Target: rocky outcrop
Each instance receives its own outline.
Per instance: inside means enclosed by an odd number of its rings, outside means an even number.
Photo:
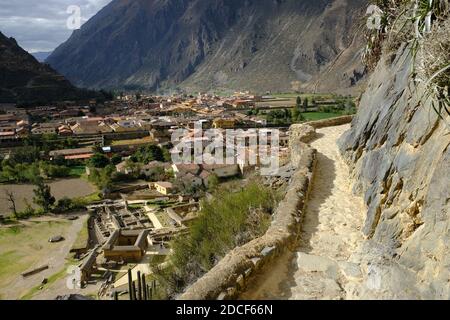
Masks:
[[[430,99],[425,93],[423,87],[414,85],[411,80],[412,61],[410,49],[403,44],[396,53],[385,54],[376,69],[360,102],[360,109],[352,124],[352,128],[340,140],[340,149],[350,166],[356,182],[354,191],[363,196],[368,209],[363,231],[368,241],[362,245],[356,258],[366,267],[367,277],[360,287],[354,289],[354,298],[429,298],[450,299],[450,178],[450,145],[449,116],[442,120],[432,108]]]
[[[212,90],[253,90],[258,92],[303,90],[325,92],[333,91],[346,93],[358,90],[366,72],[360,60],[363,40],[358,27],[360,17],[366,8],[366,1],[356,0],[311,0],[307,1],[289,0],[170,0],[114,0],[78,30],[48,58],[47,62],[77,85],[85,87],[138,89],[151,90],[180,88],[190,92]]]

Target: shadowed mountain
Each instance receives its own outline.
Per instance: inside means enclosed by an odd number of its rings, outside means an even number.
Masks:
[[[0,103],[15,103],[27,105],[41,104],[45,104],[49,102],[69,100],[81,100],[93,98],[102,98],[103,94],[76,88],[66,79],[55,71],[48,65],[39,63],[33,56],[21,48],[17,43],[15,39],[7,37],[0,32]]]

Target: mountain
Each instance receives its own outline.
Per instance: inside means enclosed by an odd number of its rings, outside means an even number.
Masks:
[[[31,105],[38,104],[45,104],[49,102],[69,100],[82,100],[94,98],[102,98],[103,94],[98,93],[74,87],[69,81],[59,74],[48,65],[39,63],[34,57],[20,47],[17,43],[15,39],[7,37],[0,32],[0,103],[14,103]]]
[[[31,53],[33,57],[35,57],[40,63],[45,62],[46,59],[50,56],[52,52],[51,51],[49,52],[39,52]]]
[[[300,86],[306,90],[349,92],[356,90],[365,73],[361,63],[362,36],[357,32],[367,1],[355,0],[122,0],[114,0],[73,34],[68,41],[57,48],[46,61],[76,85],[98,88],[150,89],[179,87],[187,90],[234,89],[289,91]]]

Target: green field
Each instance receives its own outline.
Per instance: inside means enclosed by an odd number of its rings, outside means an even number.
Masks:
[[[33,222],[29,223],[25,226],[15,226],[0,229],[0,295],[3,288],[8,288],[21,273],[33,267],[35,267],[48,257],[50,258],[64,243],[54,244],[48,243],[48,237],[59,234],[66,235],[71,225],[68,221],[45,221],[41,222]]]
[[[344,115],[340,113],[333,113],[315,112],[306,112],[308,113],[303,113],[301,114],[305,117],[306,121],[314,121],[327,119],[339,117]]]
[[[86,172],[86,167],[84,166],[73,166],[75,167],[70,167],[70,170],[69,175],[72,177],[79,177],[83,176]]]
[[[73,246],[72,245],[72,250],[83,249],[88,247],[89,245],[89,232],[88,225],[89,219],[85,219],[87,220],[83,223],[83,226],[79,234],[78,235],[76,240]]]
[[[280,93],[276,94],[271,95],[276,98],[291,99],[296,99],[299,95],[303,101],[306,97],[310,100],[314,99],[318,100],[322,100],[331,99],[335,97],[333,94],[327,94],[321,93],[313,94],[315,93],[309,94],[308,94],[288,93]]]

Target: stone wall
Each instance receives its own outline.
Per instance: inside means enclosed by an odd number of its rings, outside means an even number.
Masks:
[[[354,115],[346,115],[348,116],[344,116],[333,118],[321,120],[306,123],[316,129],[318,129],[328,127],[338,126],[350,123],[354,119]]]
[[[289,134],[289,143],[291,154],[291,160],[293,164],[298,164],[302,156],[304,150],[308,149],[303,145],[308,144],[316,138],[316,129],[327,127],[337,126],[347,124],[353,121],[353,116],[343,116],[341,117],[310,122],[303,124],[296,124],[291,126]]]
[[[432,108],[430,99],[425,99],[424,88],[415,86],[410,79],[412,61],[409,48],[402,46],[397,52],[385,55],[372,76],[367,89],[360,102],[360,109],[352,124],[352,128],[339,140],[340,148],[351,169],[356,182],[354,191],[363,196],[368,209],[363,230],[368,240],[361,248],[358,259],[370,269],[367,280],[358,289],[360,298],[414,299],[419,298],[429,298],[450,299],[450,152],[449,115],[443,121]]]
[[[197,300],[230,299],[236,298],[246,287],[256,273],[269,264],[271,260],[282,254],[285,250],[296,245],[305,203],[308,197],[316,161],[316,151],[305,143],[301,142],[301,155],[296,158],[297,169],[290,183],[285,197],[280,203],[274,215],[272,223],[265,235],[233,250],[217,264],[214,268],[186,290],[179,299],[184,300]],[[297,134],[301,140],[303,130],[311,135],[311,126],[297,126],[293,131],[300,130]]]
[[[270,267],[270,262],[289,249],[294,249],[297,244],[305,206],[310,190],[315,168],[317,152],[308,145],[316,136],[315,128],[341,125],[351,122],[352,116],[341,117],[291,126],[290,130],[291,162],[296,165],[296,171],[290,183],[285,197],[280,203],[276,211],[271,225],[265,235],[233,250],[224,258],[209,272],[187,289],[178,299],[188,300],[232,299],[238,297],[239,293],[244,291],[247,285],[252,281],[253,277],[265,267]]]

